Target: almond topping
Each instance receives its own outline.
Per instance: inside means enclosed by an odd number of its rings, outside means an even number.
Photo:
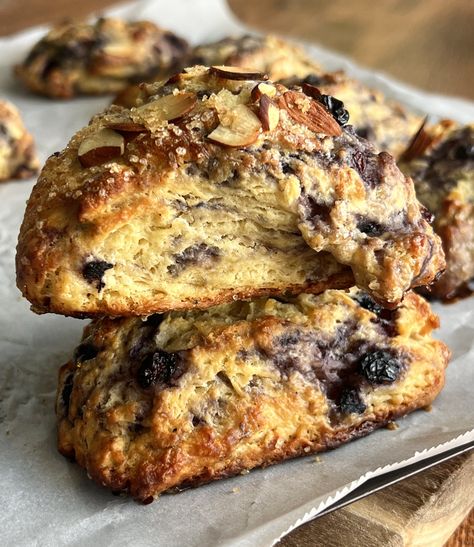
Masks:
[[[209,139],[218,143],[233,147],[248,146],[257,140],[262,125],[259,119],[247,106],[240,104],[235,107],[225,118],[225,123],[220,123],[217,128],[212,131],[208,136]]]
[[[256,102],[262,95],[266,95],[270,97],[275,97],[277,90],[273,85],[265,83],[258,83],[252,90],[251,95],[251,99]]]
[[[399,159],[403,161],[410,161],[414,159],[423,155],[426,150],[430,147],[434,140],[432,136],[426,132],[425,127],[427,122],[427,118],[426,116],[420,127],[416,133],[411,140],[407,147],[401,155]]]
[[[280,100],[280,104],[288,113],[291,118],[298,123],[305,125],[314,132],[324,134],[328,136],[337,136],[341,135],[342,131],[339,125],[332,116],[321,104],[302,93],[294,91],[287,91]]]
[[[107,128],[103,128],[84,139],[81,143],[78,150],[78,157],[80,162],[83,167],[89,167],[102,164],[124,154],[124,138],[119,133]]]
[[[261,72],[254,71],[254,70],[245,68],[221,65],[222,66],[213,66],[209,68],[210,73],[218,76],[219,77],[231,80],[267,80],[268,76]]]
[[[258,116],[262,124],[263,129],[266,131],[270,131],[274,130],[277,126],[279,122],[279,118],[280,112],[278,106],[266,95],[262,95],[260,99],[259,105]]]
[[[146,127],[141,124],[134,122],[130,120],[119,122],[114,122],[107,125],[108,128],[119,132],[132,133],[138,133],[147,131]]]
[[[186,93],[180,93],[176,95],[166,95],[137,108],[136,111],[145,116],[149,113],[155,120],[168,121],[172,121],[183,116],[192,110],[195,106],[197,102],[197,97],[195,93],[188,92]]]

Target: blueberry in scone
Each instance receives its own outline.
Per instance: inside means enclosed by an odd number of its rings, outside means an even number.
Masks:
[[[471,294],[470,282],[474,277],[474,125],[461,126],[447,120],[434,125],[421,127],[403,156],[401,167],[414,181],[418,198],[434,217],[433,227],[441,237],[446,257],[446,272],[429,289],[429,294],[441,299],[447,300]]]
[[[262,74],[231,67],[190,68],[165,83],[144,86],[141,106],[131,109],[115,106],[94,117],[90,124],[75,135],[64,151],[48,160],[29,201],[19,239],[17,258],[18,285],[37,311],[52,311],[69,315],[143,315],[176,309],[210,306],[231,300],[289,292],[315,292],[357,284],[386,306],[397,306],[410,287],[428,284],[445,265],[440,241],[424,217],[411,182],[398,169],[393,158],[357,136],[323,101],[265,80]],[[100,274],[91,279],[86,264],[99,264]]]
[[[187,52],[188,48],[187,42],[173,33],[162,29],[149,21],[130,22],[109,18],[100,18],[93,24],[75,22],[61,24],[55,27],[34,46],[23,63],[15,67],[15,74],[31,91],[54,98],[68,98],[84,94],[99,94],[116,93],[132,83],[152,80],[171,73],[182,66],[181,60]]]
[[[0,99],[0,181],[28,178],[36,174],[39,168],[39,164],[36,154],[33,137],[26,129],[24,125],[19,112],[15,106],[9,102]]]
[[[394,100],[385,97],[383,93],[367,86],[361,82],[351,78],[342,71],[321,74],[317,73],[302,78],[292,77],[286,79],[281,82],[288,86],[303,86],[316,88],[323,95],[336,98],[342,102],[349,113],[350,117],[349,121],[358,135],[374,143],[381,150],[385,150],[396,158],[405,149],[412,136],[421,123],[421,116],[409,111]]]
[[[197,46],[191,50],[184,66],[202,65],[209,66],[222,65],[239,67],[260,72],[267,75],[270,79],[275,81],[292,76],[302,78],[310,74],[318,74],[323,72],[320,66],[300,47],[290,42],[272,35],[244,35],[237,37],[227,37],[219,41]],[[123,106],[129,107],[136,106],[136,101],[140,94],[140,89],[138,84],[127,88],[115,98],[114,103]]]
[[[196,485],[291,458],[329,449],[364,435],[413,410],[430,405],[442,388],[449,352],[444,344],[431,338],[431,331],[438,326],[438,320],[422,297],[409,292],[398,311],[368,309],[359,303],[370,298],[357,291],[329,290],[318,296],[303,294],[291,299],[265,299],[221,305],[204,311],[172,312],[147,318],[97,318],[87,327],[74,359],[60,370],[57,395],[58,443],[60,452],[83,466],[91,478],[114,491],[124,491],[147,503],[164,491]]]

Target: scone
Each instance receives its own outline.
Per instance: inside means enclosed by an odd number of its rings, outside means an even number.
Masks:
[[[129,110],[115,106],[95,117],[87,127],[76,134],[64,151],[48,159],[29,201],[19,238],[17,257],[18,286],[39,312],[53,311],[67,315],[143,315],[176,309],[211,306],[225,301],[286,292],[314,292],[352,284],[349,266],[356,282],[389,307],[398,305],[408,288],[430,283],[444,264],[440,240],[434,233],[416,199],[412,182],[401,174],[390,154],[377,150],[338,123],[339,112],[330,113],[323,104],[309,96],[257,80],[260,76],[241,69],[196,67],[174,77],[165,86],[153,85],[146,88],[149,95],[141,107]]]
[[[349,77],[342,71],[323,74],[313,74],[303,78],[289,78],[281,82],[288,86],[314,85],[324,94],[332,96],[343,102],[350,115],[350,122],[358,135],[372,142],[381,150],[385,150],[395,157],[399,156],[409,143],[411,138],[419,127],[422,120],[421,116],[414,114],[395,101],[387,98],[380,91],[373,89],[358,81]]]
[[[57,402],[60,452],[82,465],[93,480],[116,491],[125,491],[144,503],[167,490],[192,486],[301,455],[326,450],[366,434],[411,411],[431,404],[442,388],[449,352],[444,344],[431,338],[431,331],[438,326],[438,320],[422,297],[409,292],[398,311],[383,310],[364,293],[329,290],[319,296],[301,295],[290,301],[266,299],[222,305],[208,310],[155,315],[142,322],[141,318],[95,319],[87,328],[72,361],[60,369]]]
[[[149,21],[130,22],[109,18],[100,18],[94,24],[80,23],[64,23],[55,27],[35,45],[23,63],[15,67],[16,76],[33,92],[56,98],[69,98],[83,94],[99,94],[116,93],[132,83],[149,80],[171,73],[181,66],[181,60],[188,50],[187,42],[171,32],[161,29]]]
[[[319,74],[323,72],[322,68],[312,59],[308,56],[304,50],[292,43],[272,35],[261,36],[251,35],[244,35],[239,37],[228,37],[213,43],[198,46],[191,50],[184,66],[203,65],[207,66],[218,65],[236,66],[257,71],[267,75],[272,80],[278,80],[292,76],[303,78],[310,74]],[[115,98],[114,103],[123,106],[129,107],[136,106],[137,97],[141,94],[138,84],[127,88]]]
[[[433,228],[442,238],[447,264],[446,271],[436,283],[430,287],[430,293],[436,297],[447,300],[471,294],[469,283],[474,277],[474,125],[459,126],[448,120],[433,126],[421,128],[404,155],[404,161],[401,165],[407,174],[413,177],[418,198],[435,217]]]
[[[28,178],[36,174],[39,168],[39,163],[36,155],[33,137],[26,129],[21,118],[20,114],[15,106],[9,102],[0,99],[0,181]]]

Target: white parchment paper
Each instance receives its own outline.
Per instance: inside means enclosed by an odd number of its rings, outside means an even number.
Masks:
[[[453,359],[447,374],[447,385],[430,413],[420,411],[401,421],[397,431],[384,430],[316,458],[309,457],[174,495],[165,495],[150,506],[141,506],[126,498],[115,497],[89,480],[83,470],[65,460],[56,451],[54,400],[57,368],[68,359],[80,338],[83,322],[54,315],[37,316],[30,312],[28,303],[21,298],[14,281],[14,248],[25,205],[34,180],[0,184],[0,545],[25,545],[126,546],[269,545],[296,524],[300,524],[371,477],[474,439],[474,405],[472,401],[474,378],[474,298],[449,306],[434,306],[443,320],[438,336],[453,348]],[[32,43],[43,34],[43,28],[0,40],[0,96],[12,100],[22,111],[26,124],[36,137],[42,162],[55,151],[63,148],[73,133],[88,122],[91,116],[109,103],[110,98],[82,98],[67,102],[57,102],[29,95],[17,86],[11,74],[11,66],[22,59]],[[240,33],[245,30],[230,14],[223,0],[150,0],[112,10],[130,19],[148,18],[180,33],[194,43],[216,39],[231,33]],[[312,46],[309,50],[330,69],[342,68],[411,106],[434,117],[448,116],[461,121],[473,121],[474,104],[458,99],[428,95],[356,66],[344,57]]]

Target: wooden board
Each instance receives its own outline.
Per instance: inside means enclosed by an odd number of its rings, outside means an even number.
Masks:
[[[334,547],[442,547],[474,507],[474,451],[470,451],[408,479],[402,481],[352,504],[304,525],[285,537],[279,544],[283,547],[307,547],[311,546]],[[474,546],[474,511],[464,528],[450,540],[447,547],[461,547]]]

